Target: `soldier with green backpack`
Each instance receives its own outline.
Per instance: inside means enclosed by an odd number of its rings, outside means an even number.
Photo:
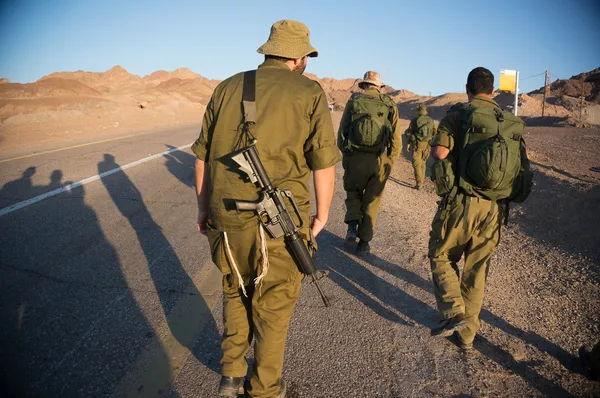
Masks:
[[[437,192],[442,198],[432,224],[429,243],[429,255],[432,272],[436,302],[442,317],[440,324],[431,331],[431,335],[450,336],[456,332],[457,345],[464,349],[470,349],[480,325],[479,315],[482,305],[485,285],[491,256],[499,243],[502,219],[507,217],[509,202],[523,202],[531,191],[532,177],[523,139],[524,124],[521,119],[503,110],[492,100],[494,77],[488,69],[477,67],[468,74],[466,88],[469,102],[454,105],[440,123],[437,134],[432,143],[431,153],[435,160],[433,167],[433,178]],[[464,266],[460,276],[458,262],[464,254]]]
[[[346,240],[347,247],[359,240],[356,250],[357,254],[366,254],[370,252],[370,245],[383,191],[395,159],[402,149],[402,145],[396,105],[392,99],[381,92],[382,85],[378,72],[368,71],[359,85],[362,92],[354,93],[347,103],[340,124],[338,135],[338,146],[343,153],[344,176],[343,181],[346,194],[346,212],[345,221],[348,225]]]
[[[423,186],[426,168],[426,164],[430,154],[430,143],[436,132],[435,125],[433,119],[427,115],[427,107],[423,104],[418,105],[418,117],[412,119],[407,130],[408,141],[407,150],[412,152],[412,161],[416,183],[415,189],[420,190]]]

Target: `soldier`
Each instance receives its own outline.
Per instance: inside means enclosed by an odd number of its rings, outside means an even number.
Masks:
[[[220,83],[216,88],[206,108],[200,135],[192,147],[198,158],[196,162],[196,188],[198,200],[198,230],[208,237],[213,262],[222,270],[224,331],[222,345],[220,396],[235,397],[245,392],[251,397],[285,397],[285,386],[282,377],[285,344],[290,319],[299,294],[303,276],[282,239],[271,239],[266,236],[256,215],[249,212],[239,214],[230,205],[232,199],[257,200],[258,187],[242,180],[240,172],[231,167],[225,156],[240,147],[239,143],[244,140],[242,104],[244,73],[239,73]],[[272,26],[269,38],[257,51],[265,56],[265,61],[258,68],[255,75],[256,123],[251,128],[263,164],[275,187],[292,192],[301,212],[304,226],[300,231],[309,247],[316,247],[314,237],[321,231],[328,220],[334,185],[334,165],[342,158],[337,148],[326,96],[319,84],[302,75],[309,57],[316,57],[319,53],[311,46],[308,27],[298,21],[282,20]],[[253,337],[255,361],[250,380],[244,388],[247,371],[246,355]],[[316,200],[316,216],[310,221],[310,202],[309,179],[312,170]]]
[[[432,143],[431,153],[436,161],[433,166],[436,191],[442,198],[432,224],[428,255],[430,260],[437,306],[443,318],[439,326],[432,329],[431,335],[450,336],[456,332],[457,344],[464,349],[470,349],[480,325],[479,314],[481,309],[490,259],[500,239],[501,215],[507,208],[507,201],[524,201],[531,188],[531,176],[523,139],[523,122],[515,116],[500,109],[497,103],[492,100],[494,76],[489,70],[478,66],[469,73],[465,87],[470,102],[458,104],[451,108],[439,124],[438,132]],[[459,277],[458,263],[464,253],[463,277]]]
[[[419,190],[423,188],[426,166],[430,153],[430,142],[435,135],[436,131],[433,119],[427,115],[427,107],[423,104],[418,105],[418,117],[412,119],[407,130],[408,142],[407,151],[412,151],[412,161],[416,183],[415,189]]]
[[[402,136],[400,132],[396,105],[392,99],[380,91],[383,85],[377,72],[367,71],[359,85],[362,92],[353,94],[347,103],[340,124],[338,135],[338,147],[343,151],[344,187],[346,194],[346,210],[345,221],[348,225],[345,245],[349,247],[359,240],[356,250],[357,254],[367,254],[371,251],[369,243],[373,236],[373,231],[384,188],[395,160],[402,148]]]

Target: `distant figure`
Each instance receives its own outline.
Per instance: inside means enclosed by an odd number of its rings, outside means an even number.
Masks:
[[[308,29],[302,22],[283,20],[273,24],[268,41],[257,50],[266,58],[254,73],[239,73],[221,82],[216,88],[206,108],[199,137],[191,148],[196,155],[196,190],[198,202],[198,231],[208,237],[213,261],[222,271],[224,328],[222,345],[220,396],[237,397],[246,393],[250,397],[285,397],[285,384],[282,380],[285,344],[290,320],[299,295],[303,277],[283,237],[269,238],[254,212],[239,213],[225,202],[235,199],[253,201],[258,199],[258,186],[242,179],[243,173],[228,164],[229,153],[255,143],[267,175],[279,189],[291,191],[298,206],[303,225],[299,232],[310,249],[316,247],[315,236],[325,227],[334,190],[335,164],[342,158],[337,147],[326,96],[319,84],[303,75],[309,57],[316,57],[319,53],[311,46]],[[253,337],[255,362],[249,383],[245,383],[248,365],[246,359]],[[316,215],[311,219],[309,179],[312,171],[316,202]],[[249,117],[255,117],[255,124],[250,122]]]
[[[377,72],[367,71],[359,85],[362,92],[353,94],[347,103],[340,124],[338,135],[338,147],[343,151],[344,187],[346,194],[346,209],[345,221],[348,225],[346,247],[350,248],[359,237],[356,254],[367,254],[371,251],[369,243],[373,237],[376,220],[384,188],[390,174],[394,161],[402,149],[402,135],[399,128],[397,107],[393,100],[387,95],[380,93],[383,85]]]
[[[424,181],[427,161],[430,155],[430,143],[436,132],[435,125],[433,119],[427,115],[427,108],[423,103],[418,106],[418,116],[411,121],[406,133],[408,137],[407,151],[412,151],[412,161],[416,183],[415,189],[419,190],[422,189]]]
[[[494,75],[486,68],[478,67],[469,72],[466,87],[469,102],[456,104],[440,122],[437,134],[432,142],[431,153],[435,160],[433,168],[436,191],[442,198],[432,224],[429,243],[429,256],[432,270],[434,294],[442,320],[438,327],[432,329],[431,334],[448,337],[457,332],[457,345],[464,349],[470,349],[480,325],[479,315],[481,310],[490,259],[499,242],[503,215],[507,214],[509,201],[522,202],[530,192],[532,176],[523,138],[524,124],[521,119],[501,109],[492,99]],[[458,262],[464,254],[463,275],[459,274]]]

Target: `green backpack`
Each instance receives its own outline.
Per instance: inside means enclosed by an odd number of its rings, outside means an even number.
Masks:
[[[416,140],[418,142],[428,141],[432,139],[433,131],[431,127],[433,124],[432,120],[429,116],[421,115],[415,119],[411,122],[412,124],[411,129]]]
[[[354,93],[350,102],[350,114],[351,120],[349,128],[346,133],[345,144],[345,149],[367,152],[371,152],[381,154],[388,147],[392,133],[392,126],[391,122],[392,108],[395,104],[388,96],[384,95],[376,97],[359,93]]]
[[[455,106],[456,110],[464,112],[462,119],[463,123],[458,141],[458,173],[459,177],[458,186],[463,189],[466,193],[494,201],[506,199],[510,201],[521,202],[527,198],[531,190],[533,176],[531,171],[523,137],[524,123],[521,119],[499,108],[475,107],[467,103]]]

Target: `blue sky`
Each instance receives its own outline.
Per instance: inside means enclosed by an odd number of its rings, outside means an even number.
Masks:
[[[256,67],[263,58],[255,51],[267,39],[271,23],[281,19],[297,19],[310,27],[312,44],[320,51],[320,57],[310,60],[307,71],[322,77],[359,78],[367,69],[380,71],[385,82],[396,88],[404,88],[423,95],[462,91],[469,70],[477,66],[486,66],[498,77],[500,68],[520,70],[524,92],[543,86],[543,76],[528,78],[549,69],[554,76],[568,77],[600,66],[600,2],[596,0],[498,1],[478,0],[436,1],[312,1],[214,0],[208,1],[96,0],[0,0],[0,76],[18,82],[31,82],[54,71],[104,71],[117,64],[141,76],[159,69],[171,70],[186,67],[208,78],[223,79],[237,72]]]

